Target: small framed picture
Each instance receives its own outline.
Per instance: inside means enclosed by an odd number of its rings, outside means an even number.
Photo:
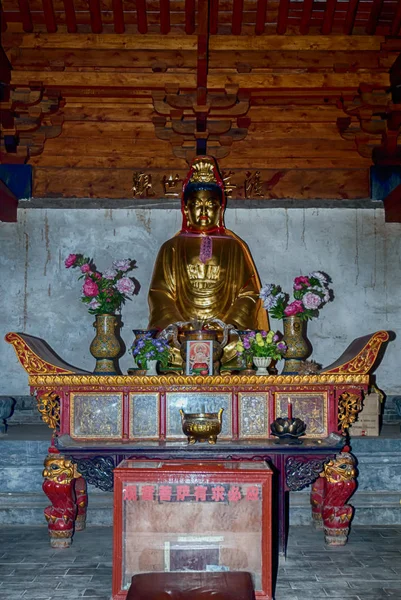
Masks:
[[[186,342],[187,346],[186,375],[213,375],[213,340],[202,341],[196,340],[191,340]]]

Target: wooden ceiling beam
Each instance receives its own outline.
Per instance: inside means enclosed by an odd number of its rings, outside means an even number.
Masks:
[[[240,35],[241,33],[243,17],[244,0],[233,0],[232,19],[232,35]]]
[[[384,0],[373,0],[372,6],[368,21],[365,30],[367,35],[374,35],[375,33],[379,18],[382,8]]]
[[[29,0],[18,0],[18,3],[21,16],[21,20],[23,28],[25,32],[29,33],[33,31],[33,25],[31,13],[30,9]]]
[[[137,22],[138,32],[141,34],[146,34],[148,30],[147,16],[146,9],[146,0],[136,0]]]
[[[67,29],[69,33],[73,34],[77,32],[76,13],[75,14],[74,0],[63,0],[64,7],[66,19]]]
[[[257,0],[256,20],[255,27],[255,34],[259,35],[263,34],[265,30],[266,12],[267,8],[267,0]]]
[[[288,19],[289,9],[290,0],[280,0],[278,12],[276,32],[280,35],[282,35],[286,32]]]
[[[170,19],[170,0],[160,0],[160,30],[163,35],[169,34],[171,28]]]
[[[123,4],[122,0],[112,0],[112,5],[114,21],[114,29],[115,33],[120,34],[124,33],[125,29],[124,14]]]
[[[329,35],[332,31],[334,16],[337,4],[337,0],[326,0],[326,5],[321,32],[324,35]]]
[[[195,0],[185,0],[185,33],[188,35],[192,35],[195,31]]]
[[[89,6],[91,26],[93,33],[98,34],[102,33],[103,28],[102,21],[101,13],[100,0],[88,0]]]
[[[359,4],[359,0],[349,0],[349,2],[346,16],[343,29],[343,33],[347,35],[351,35],[353,30],[356,16]]]
[[[394,17],[391,27],[391,35],[394,36],[398,36],[400,32],[401,26],[401,0],[398,0],[398,2],[395,16]]]

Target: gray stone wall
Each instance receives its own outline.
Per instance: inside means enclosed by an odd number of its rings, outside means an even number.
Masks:
[[[155,258],[160,245],[180,228],[181,215],[178,209],[122,209],[25,208],[18,211],[18,223],[0,223],[1,252],[0,269],[0,296],[2,300],[0,339],[9,331],[22,331],[44,338],[63,359],[84,369],[93,370],[94,361],[89,352],[89,345],[93,336],[92,319],[79,299],[81,286],[77,279],[77,272],[65,269],[63,260],[70,252],[80,252],[93,257],[100,271],[108,267],[115,258],[130,257],[137,260],[138,268],[134,273],[141,284],[140,294],[124,307],[122,336],[127,346],[132,342],[132,328],[146,328],[148,317],[147,292]],[[380,208],[265,208],[227,209],[226,224],[248,243],[263,282],[277,282],[289,291],[294,276],[322,269],[332,277],[335,300],[321,311],[320,317],[308,324],[308,336],[314,348],[313,359],[326,365],[334,361],[354,338],[383,328],[397,332],[401,320],[401,224],[384,224],[384,211]],[[11,346],[2,341],[0,345],[1,395],[24,396],[27,392],[27,376],[20,366]],[[399,366],[401,339],[399,335],[389,346],[377,373],[377,383],[387,395],[399,395],[401,388],[401,370]],[[132,365],[132,358],[127,354],[119,361],[124,372]],[[272,327],[280,329],[280,322],[271,322]]]

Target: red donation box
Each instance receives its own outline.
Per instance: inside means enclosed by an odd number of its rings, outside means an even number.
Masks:
[[[124,460],[114,471],[114,538],[113,561],[113,600],[125,600],[133,575],[152,572],[205,572],[248,571],[252,574],[256,598],[263,600],[272,600],[272,512],[271,508],[272,482],[272,471],[265,462],[237,461],[157,461]]]

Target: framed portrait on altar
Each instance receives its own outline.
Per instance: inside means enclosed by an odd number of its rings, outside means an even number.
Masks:
[[[186,342],[187,346],[186,370],[186,375],[213,375],[213,340],[200,341],[198,340],[190,340]]]

